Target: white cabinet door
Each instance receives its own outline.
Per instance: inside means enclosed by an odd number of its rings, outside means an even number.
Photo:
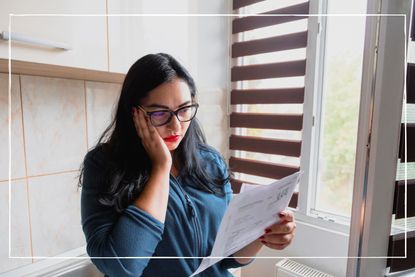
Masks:
[[[213,88],[223,88],[227,87],[228,73],[229,48],[228,43],[231,18],[226,16],[230,10],[230,2],[221,0],[198,1],[192,0],[177,0],[173,1],[159,0],[143,0],[139,1],[131,0],[108,0],[108,11],[110,15],[108,23],[109,35],[109,69],[114,72],[126,73],[131,65],[139,58],[148,53],[166,52],[172,55],[184,64],[196,81],[198,87]],[[208,12],[209,16],[203,15]]]
[[[60,50],[37,45],[17,42],[12,42],[11,53],[11,59],[43,63],[108,71],[107,31],[106,6],[106,0],[91,0],[87,1],[77,0],[43,0],[39,1],[23,0],[5,0],[0,2],[0,31],[9,31],[9,13],[17,15],[11,17],[11,31],[30,38],[68,44],[72,50]],[[8,41],[0,40],[0,58],[9,58]],[[103,16],[87,16],[92,14],[96,15],[100,14]]]
[[[123,1],[113,0],[108,0],[109,26],[109,65],[110,71],[115,72],[126,73],[131,65],[139,58],[150,53],[155,53],[164,52],[172,55],[180,61],[188,68],[190,64],[190,58],[192,51],[189,46],[191,25],[188,16],[190,1],[186,0],[167,1],[163,0],[144,0],[140,1],[130,0]],[[155,15],[151,16],[148,14],[171,14],[162,16]],[[184,16],[175,16],[175,14],[184,14]]]

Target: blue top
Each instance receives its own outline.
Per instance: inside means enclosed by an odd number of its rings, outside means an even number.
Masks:
[[[170,182],[169,197],[166,216],[164,224],[143,210],[131,204],[121,213],[117,213],[114,208],[103,205],[98,201],[99,195],[106,191],[103,181],[104,175],[108,162],[102,152],[98,148],[87,154],[84,163],[84,173],[81,200],[81,206],[82,224],[87,243],[87,252],[92,257],[155,257],[159,256],[186,257],[205,257],[210,255],[221,220],[232,196],[232,191],[229,181],[223,187],[224,196],[222,197],[201,190],[185,182],[180,176],[174,177],[170,174]],[[175,276],[182,277],[188,276],[196,270],[201,262],[200,258],[181,259],[177,258],[165,259],[167,258],[106,259],[92,258],[92,262],[96,265],[99,270],[109,276]],[[243,266],[233,258],[226,258],[196,276],[232,276],[226,269]],[[206,170],[214,174],[219,173],[224,178],[227,173],[227,168],[219,154],[213,151],[201,150],[202,158],[210,160]]]

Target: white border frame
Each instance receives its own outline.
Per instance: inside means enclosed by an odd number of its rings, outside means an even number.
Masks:
[[[232,16],[240,16],[233,14],[105,14],[101,15],[95,14],[96,15],[58,14],[9,14],[9,32],[11,32],[11,22],[12,16],[107,16],[154,16]],[[11,215],[10,216],[11,204],[11,166],[10,162],[11,156],[11,110],[11,106],[9,106],[9,175],[9,258],[32,258],[55,259],[89,259],[90,257],[40,257],[36,256],[24,257],[11,257],[10,225]],[[367,257],[357,256],[335,257],[306,257],[296,256],[287,258],[389,258],[384,256],[380,257]],[[11,75],[11,40],[9,40],[9,100],[11,93],[11,81],[10,83]],[[373,16],[377,17],[386,16],[386,17],[393,16],[404,16],[406,20],[406,15],[398,14],[366,14],[361,16],[366,16],[370,17]],[[110,259],[117,258],[153,258],[151,257],[105,257]],[[334,15],[337,16],[359,16],[358,14],[343,14],[341,15]],[[326,16],[328,15],[309,14],[310,17]],[[203,258],[201,257],[179,257],[182,258]],[[259,258],[278,258],[273,256],[274,257],[256,257]],[[265,16],[280,16],[278,15],[262,15]],[[294,14],[291,16],[304,16]],[[160,258],[172,258],[170,257],[157,257]],[[105,258],[103,257],[95,257],[98,258]],[[246,16],[249,14],[243,14]],[[389,257],[392,258],[397,258],[395,257]],[[11,101],[8,102],[11,104]],[[313,3],[312,1],[309,3]]]

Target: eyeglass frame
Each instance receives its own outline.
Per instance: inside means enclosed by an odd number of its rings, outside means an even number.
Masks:
[[[193,104],[181,107],[174,111],[173,111],[169,109],[164,109],[153,111],[150,112],[145,110],[144,108],[139,105],[137,105],[137,109],[138,108],[144,112],[150,119],[151,124],[155,127],[158,127],[166,125],[172,120],[174,114],[179,122],[188,122],[192,120],[196,115],[199,105],[198,103],[193,103]],[[152,122],[151,117],[152,114],[158,112],[169,112],[170,114],[170,116],[166,122],[160,125],[156,125]],[[188,120],[183,121],[179,119],[178,112],[181,110],[190,107],[195,107],[196,110],[195,111],[194,115]]]

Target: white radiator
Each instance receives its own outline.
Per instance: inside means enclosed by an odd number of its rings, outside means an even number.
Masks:
[[[308,266],[304,265],[288,259],[284,259],[282,260],[276,264],[276,277],[335,277],[333,276],[325,273]]]

